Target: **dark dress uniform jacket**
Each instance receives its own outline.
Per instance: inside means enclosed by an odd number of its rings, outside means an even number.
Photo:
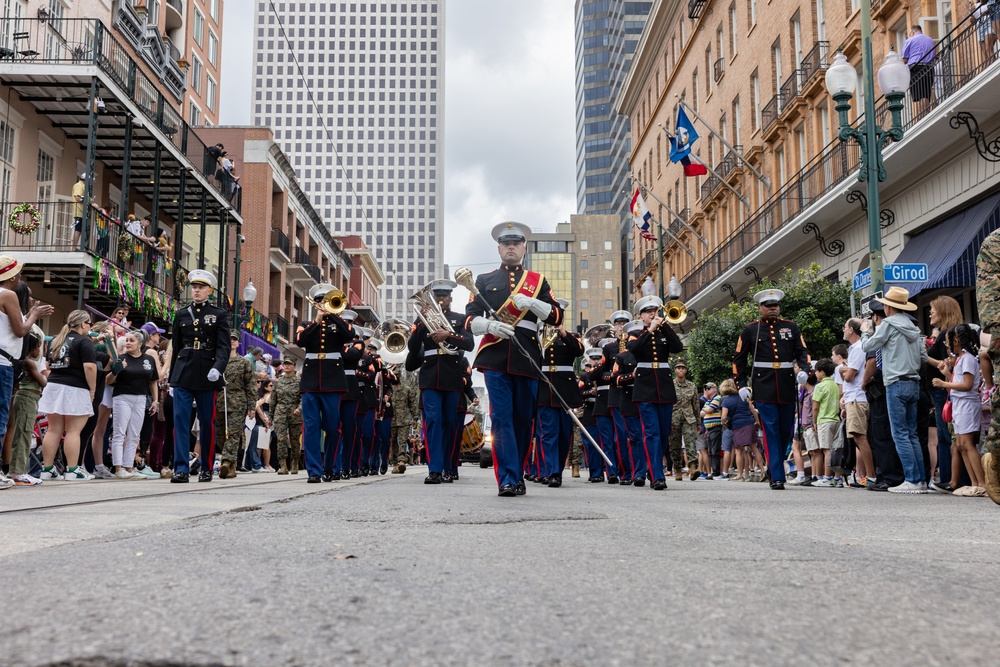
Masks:
[[[356,339],[346,346],[342,356],[344,369],[346,377],[347,392],[341,400],[347,400],[360,401],[362,397],[359,381],[357,377],[357,372],[359,363],[364,354],[364,344],[360,339]]]
[[[590,380],[594,385],[596,393],[596,399],[593,410],[593,416],[597,417],[602,416],[612,416],[608,404],[608,396],[610,381],[610,371],[611,365],[608,363],[608,371],[606,376],[604,364],[594,369],[589,376]]]
[[[483,298],[494,310],[498,310],[509,297],[514,287],[519,283],[524,271],[521,265],[510,266],[502,265],[499,269],[478,276],[475,284],[481,295],[468,303],[466,309],[466,326],[470,326],[471,319],[478,316],[490,317],[482,302]],[[538,378],[538,374],[529,362],[510,340],[502,339],[492,345],[480,349],[474,360],[474,366],[478,369],[489,369],[517,375]],[[531,356],[536,365],[540,365],[541,355],[535,328],[515,326],[515,338]],[[564,320],[562,311],[552,294],[547,280],[543,279],[534,297],[551,305],[552,309],[544,322],[557,327]],[[528,310],[521,321],[540,326],[534,313]]]
[[[192,304],[176,312],[173,328],[173,344],[169,385],[195,391],[221,389],[225,384],[224,375],[231,349],[230,336],[230,313],[220,308],[206,302]],[[219,371],[220,379],[213,384],[208,381],[207,376],[212,367]]]
[[[421,389],[429,389],[443,391],[462,391],[465,374],[464,367],[465,353],[474,350],[474,339],[471,333],[466,327],[462,315],[453,311],[443,313],[455,333],[449,336],[446,342],[461,351],[457,354],[448,354],[441,351],[440,346],[430,337],[428,329],[418,320],[407,343],[408,353],[405,366],[408,371],[419,369],[419,385]]]
[[[748,357],[754,356],[750,385],[754,401],[784,404],[797,402],[797,387],[795,379],[796,371],[792,362],[797,362],[801,368],[809,368],[809,354],[798,326],[791,320],[778,318],[772,322],[756,320],[748,324],[741,333],[733,359],[733,374],[738,387],[746,386],[746,376],[748,369]],[[762,363],[769,366],[757,366]]]
[[[301,375],[300,392],[324,392],[345,393],[349,390],[345,374],[342,355],[345,344],[352,340],[354,335],[351,325],[335,315],[326,314],[320,322],[311,322],[297,335],[296,342],[307,354]],[[324,358],[308,358],[312,354],[331,355]]]
[[[622,400],[622,390],[613,380],[614,365],[617,355],[626,349],[620,340],[603,347],[604,359],[604,378],[609,382],[609,388],[607,391],[607,402],[609,408],[621,408]]]
[[[662,323],[655,334],[646,329],[639,337],[628,345],[628,350],[632,352],[638,365],[634,377],[633,401],[638,402],[665,403],[676,403],[676,395],[671,368],[668,362],[670,355],[683,351],[683,344],[677,335],[666,323]],[[643,363],[653,364],[659,367],[641,367]]]
[[[584,352],[582,344],[574,335],[568,335],[556,339],[545,352],[541,368],[568,406],[574,408],[582,406],[583,400],[573,366],[575,362]],[[561,408],[562,405],[545,382],[540,382],[538,389],[538,406],[553,407]],[[551,370],[560,367],[566,370]]]
[[[597,424],[594,414],[594,407],[596,400],[596,387],[592,381],[590,373],[581,373],[579,381],[580,393],[584,400],[583,413],[579,420],[583,426],[593,426]]]
[[[636,368],[636,360],[634,354],[627,350],[615,356],[614,369],[612,375],[612,384],[619,388],[621,397],[620,409],[623,416],[639,416],[638,405],[633,401],[634,385],[634,379]]]
[[[376,409],[378,405],[378,392],[375,380],[377,374],[381,372],[380,359],[371,354],[365,354],[359,361],[356,375],[362,398],[365,404],[364,410],[358,409],[365,412],[372,409]]]

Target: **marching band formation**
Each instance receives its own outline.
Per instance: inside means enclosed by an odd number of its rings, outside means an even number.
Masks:
[[[472,367],[483,373],[489,398],[493,465],[500,497],[526,495],[526,478],[560,488],[577,427],[585,442],[584,451],[590,482],[642,486],[664,491],[668,472],[678,479],[685,464],[694,480],[699,475],[688,406],[695,399],[684,374],[671,367],[684,345],[670,325],[683,320],[683,305],[648,293],[635,303],[634,312],[619,310],[581,335],[564,327],[566,300],[556,298],[544,276],[522,266],[531,229],[517,222],[503,222],[493,229],[501,265],[475,278],[465,267],[454,272],[456,280],[437,279],[413,295],[415,322],[387,319],[374,330],[358,325],[342,291],[327,283],[314,286],[307,295],[318,311],[313,321],[298,330],[295,341],[306,354],[300,377],[296,376],[293,359],[276,399],[283,428],[279,452],[281,474],[298,473],[298,440],[288,432],[299,427],[309,484],[368,475],[405,472],[406,442],[416,435],[423,443],[428,470],[425,485],[458,481],[463,435],[471,410],[479,401],[472,387]],[[190,424],[194,405],[202,418],[201,451],[213,462],[216,437],[215,394],[226,386],[230,328],[224,311],[208,303],[216,278],[204,270],[190,272],[194,303],[178,312],[170,381],[175,397],[175,483],[189,482]],[[795,323],[777,318],[781,291],[767,290],[756,295],[762,317],[745,328],[734,357],[734,375],[744,397],[754,387],[770,464],[771,488],[783,488],[782,441],[794,414],[793,362],[808,364],[807,352]],[[397,413],[393,394],[407,377],[419,387],[419,420],[407,404]],[[452,292],[460,284],[471,292],[464,314],[452,310]],[[227,438],[219,477],[237,475]],[[200,465],[199,482],[212,480],[212,465]],[[470,366],[466,353],[474,350],[474,336],[482,337]],[[753,369],[745,382],[747,358],[752,351]],[[681,413],[672,414],[680,396]]]

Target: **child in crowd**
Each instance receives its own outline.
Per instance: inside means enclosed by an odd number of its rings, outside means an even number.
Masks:
[[[798,468],[796,478],[789,481],[789,485],[811,486],[814,478],[805,475],[802,448],[810,460],[811,471],[824,470],[825,464],[814,422],[814,393],[817,383],[817,378],[815,374],[805,371],[800,371],[798,378],[801,383],[799,408],[801,439],[798,443],[801,449],[797,452],[796,461]]]
[[[814,480],[812,486],[825,487],[844,487],[840,474],[831,479],[828,468],[830,451],[837,446],[843,446],[839,442],[840,420],[840,391],[833,377],[836,370],[836,364],[830,359],[821,359],[816,364],[815,374],[819,381],[813,391],[812,406],[813,418],[818,439],[818,455],[809,454],[812,461]]]
[[[700,476],[701,480],[714,480],[714,473],[720,464],[719,457],[721,450],[722,427],[721,412],[722,399],[715,383],[710,382],[705,384],[703,392],[706,402],[701,411],[701,415],[705,431],[704,448],[698,450],[699,465],[702,472]]]
[[[42,356],[42,342],[44,337],[39,327],[33,327],[26,338],[28,342],[28,351],[23,362],[24,374],[12,399],[11,410],[13,417],[12,429],[13,433],[11,465],[10,469],[11,477],[17,486],[32,486],[41,484],[42,480],[29,474],[28,470],[30,451],[38,410],[38,403],[47,381],[43,373],[45,363]]]
[[[952,495],[968,497],[981,497],[986,495],[984,474],[979,453],[976,447],[976,436],[981,430],[981,404],[978,390],[981,378],[978,355],[979,351],[977,337],[969,325],[962,323],[950,329],[947,334],[948,347],[956,357],[951,383],[936,377],[932,382],[934,387],[949,389],[953,417],[952,421],[957,442],[957,448],[970,478],[971,485],[956,489]]]

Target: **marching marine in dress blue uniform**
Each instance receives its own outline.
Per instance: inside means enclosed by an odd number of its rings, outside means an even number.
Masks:
[[[637,463],[633,455],[633,449],[641,448],[641,433],[630,431],[622,414],[622,389],[611,380],[616,356],[625,351],[626,336],[622,328],[632,319],[628,311],[621,310],[613,312],[610,319],[613,329],[610,335],[611,341],[606,343],[602,341],[605,362],[604,367],[605,379],[609,384],[607,395],[608,408],[611,416],[614,429],[615,451],[621,476],[620,485],[631,485]]]
[[[439,279],[426,286],[431,288],[434,298],[451,327],[452,333],[442,328],[431,332],[419,317],[407,342],[408,354],[405,367],[408,371],[419,370],[419,383],[422,401],[422,420],[425,430],[429,473],[424,480],[425,484],[439,484],[446,481],[443,477],[446,456],[450,451],[458,424],[459,395],[466,379],[463,365],[464,353],[474,348],[474,338],[465,326],[463,315],[450,310],[452,291],[457,285],[454,281]],[[458,353],[449,353],[441,346],[448,346]]]
[[[304,450],[309,483],[320,483],[326,462],[320,451],[321,430],[327,434],[326,446],[334,452],[338,449],[340,422],[340,398],[349,391],[342,358],[344,347],[353,337],[352,327],[338,315],[318,309],[315,319],[297,334],[296,342],[306,353],[300,384],[302,399],[301,409],[304,429]],[[310,289],[309,298],[314,304],[323,302],[323,296],[335,287],[327,284],[319,284]]]
[[[353,338],[345,345],[342,357],[347,389],[341,397],[340,408],[340,427],[339,434],[327,434],[324,449],[324,464],[323,481],[331,481],[350,478],[355,445],[358,435],[358,421],[357,417],[358,405],[361,398],[361,391],[357,376],[359,363],[364,353],[363,344],[358,331],[353,325],[358,313],[348,308],[340,314],[340,318],[352,326]]]
[[[612,414],[609,404],[610,380],[612,364],[605,356],[605,349],[608,345],[617,344],[617,338],[606,338],[599,341],[597,347],[587,351],[594,361],[594,369],[591,377],[596,389],[596,400],[593,411],[594,416],[600,437],[598,441],[604,453],[611,463],[604,462],[607,466],[607,484],[620,484],[620,475],[625,473],[619,468],[618,462],[620,458],[617,452],[615,428]],[[595,350],[600,352],[600,356],[595,358],[590,354]]]
[[[565,466],[573,436],[574,425],[573,420],[546,383],[541,382],[538,389],[538,411],[542,451],[541,460],[545,463],[540,475],[549,479],[548,486],[559,487],[562,483],[562,472]],[[576,335],[568,332],[563,326],[558,326],[556,339],[544,352],[542,370],[571,409],[584,405],[575,371],[574,363],[584,352],[583,345]],[[568,301],[558,299],[559,306],[564,309],[568,306]]]
[[[648,474],[642,427],[638,407],[633,398],[634,377],[637,364],[634,354],[626,349],[615,356],[611,379],[611,383],[620,390],[620,413],[626,427],[632,463],[632,484],[636,486],[644,486]],[[622,328],[626,344],[637,339],[644,327],[642,320],[632,320]]]
[[[759,304],[760,318],[746,325],[739,338],[733,360],[733,374],[743,400],[752,400],[759,414],[762,427],[771,488],[775,490],[784,489],[785,474],[784,467],[785,453],[793,437],[797,402],[796,363],[802,368],[810,368],[809,354],[800,330],[794,321],[779,318],[781,300],[785,294],[779,289],[767,289],[756,293],[753,298]],[[753,367],[747,382],[748,357],[753,357]]]
[[[595,347],[585,350],[584,372],[580,376],[580,386],[581,394],[584,398],[584,408],[581,423],[596,443],[601,443],[601,438],[597,420],[594,414],[598,395],[595,376],[599,375],[603,357],[603,350]],[[589,475],[588,481],[592,483],[604,482],[604,460],[587,438],[582,437]]]
[[[177,311],[173,327],[173,343],[169,382],[173,392],[174,416],[174,475],[170,481],[174,483],[185,483],[189,481],[189,472],[192,408],[196,402],[200,429],[201,456],[199,482],[211,481],[214,462],[216,392],[224,386],[223,376],[230,352],[230,314],[223,309],[207,303],[217,284],[217,278],[207,271],[199,269],[190,271],[189,278],[194,301],[187,307]]]
[[[493,237],[497,242],[502,264],[497,270],[478,276],[474,284],[480,295],[470,301],[466,307],[467,323],[473,334],[483,336],[473,366],[483,371],[490,400],[493,457],[500,497],[526,494],[523,477],[523,468],[529,449],[537,400],[538,367],[541,359],[537,333],[540,321],[557,327],[563,320],[563,312],[552,295],[548,283],[541,274],[523,269],[521,264],[531,232],[527,226],[516,222],[505,222],[493,227]],[[510,341],[513,336],[529,355],[530,360]],[[502,319],[491,319],[484,300]]]
[[[663,302],[659,297],[650,295],[639,299],[635,305],[635,310],[646,328],[628,347],[635,357],[637,367],[634,378],[633,400],[638,404],[648,469],[653,490],[662,490],[666,488],[663,465],[663,457],[672,427],[672,409],[676,399],[673,377],[669,362],[670,355],[683,351],[683,344],[669,325],[659,315]]]

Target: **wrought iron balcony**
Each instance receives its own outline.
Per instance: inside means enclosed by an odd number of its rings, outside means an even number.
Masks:
[[[807,86],[817,74],[825,72],[829,65],[828,58],[829,46],[829,42],[825,41],[821,41],[816,43],[810,51],[806,53],[800,66],[802,74],[801,80],[803,88]]]
[[[709,176],[702,184],[700,189],[701,199],[703,202],[710,198],[715,189],[721,185],[721,181],[714,176]],[[719,171],[717,167],[715,171]]]
[[[762,129],[766,131],[777,119],[784,105],[784,101],[780,92],[776,95],[761,109],[761,117]]]
[[[795,69],[780,87],[779,91],[779,95],[782,101],[781,106],[783,108],[795,98],[801,94],[802,69]]]
[[[716,60],[713,66],[713,70],[714,78],[715,82],[719,82],[723,76],[725,69],[725,57],[721,57]]]
[[[271,233],[271,238],[270,247],[279,251],[287,258],[286,261],[291,258],[290,243],[290,239],[280,230],[276,228],[272,228]]]
[[[276,313],[270,313],[268,319],[273,323],[275,334],[290,341],[290,336],[291,328],[290,323],[287,319]]]
[[[722,177],[726,177],[740,165],[738,156],[742,155],[742,145],[734,145],[735,153],[731,151],[728,152],[717,170]]]
[[[701,15],[702,11],[707,4],[707,0],[689,0],[688,5],[688,18],[695,20]]]

